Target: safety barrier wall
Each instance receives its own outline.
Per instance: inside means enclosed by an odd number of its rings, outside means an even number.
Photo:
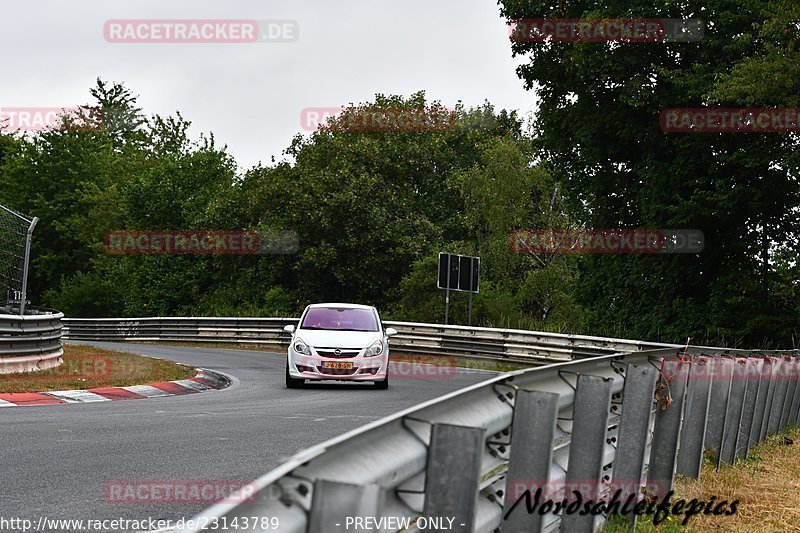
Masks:
[[[523,491],[543,488],[542,504],[549,490],[577,490],[584,500],[608,500],[619,490],[618,501],[638,501],[644,493],[662,499],[671,490],[675,473],[698,478],[705,450],[712,450],[718,466],[745,457],[754,444],[798,421],[800,358],[799,352],[732,352],[695,348],[670,348],[609,355],[506,373],[384,419],[302,452],[245,488],[239,497],[213,506],[197,517],[182,531],[223,530],[250,517],[274,517],[281,533],[352,532],[355,518],[420,519],[442,517],[453,519],[453,531],[484,532],[594,531],[606,519],[605,515],[527,512]],[[255,527],[256,531],[276,531],[274,527]],[[398,531],[397,527],[374,530]],[[561,501],[558,492],[551,499]]]
[[[671,490],[675,473],[698,478],[705,450],[711,450],[719,467],[746,456],[753,445],[797,422],[800,414],[800,353],[796,351],[742,351],[720,348],[670,345],[620,339],[511,330],[397,322],[384,323],[401,333],[392,339],[393,350],[525,361],[535,367],[500,375],[381,420],[304,451],[243,489],[240,495],[198,514],[182,531],[228,530],[236,523],[258,531],[333,533],[354,530],[354,519],[393,519],[372,530],[414,532],[401,521],[452,519],[452,531],[483,532],[595,531],[608,515],[527,512],[525,490],[534,500],[537,489],[542,489],[541,500],[559,500],[574,489],[585,500],[639,501],[644,495],[661,499]],[[151,319],[66,319],[69,339],[253,343],[281,349],[289,342],[281,329],[298,319],[206,318],[159,318]],[[253,526],[253,517],[274,519]]]
[[[397,329],[398,334],[389,341],[394,351],[425,354],[448,355],[517,361],[533,364],[541,364],[609,354],[621,351],[634,351],[675,346],[673,345],[618,339],[518,330],[387,321],[383,325]],[[65,339],[76,340],[191,342],[261,345],[269,349],[285,349],[291,337],[283,332],[283,326],[298,323],[298,318],[244,318],[160,317],[127,319],[65,319]]]
[[[27,315],[9,314],[0,314],[0,374],[42,370],[60,365],[63,353],[62,346],[62,313],[29,309]]]

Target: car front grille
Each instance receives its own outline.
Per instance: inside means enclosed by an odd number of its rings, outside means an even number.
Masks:
[[[314,348],[319,356],[327,358],[353,358],[357,356],[361,351],[360,349],[348,349],[326,348]],[[334,353],[338,350],[340,353],[338,354]]]

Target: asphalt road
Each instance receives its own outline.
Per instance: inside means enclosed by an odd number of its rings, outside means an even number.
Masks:
[[[231,350],[111,343],[89,343],[96,346],[151,355],[225,373],[235,381],[228,389],[193,395],[127,401],[0,408],[0,531],[20,532],[2,519],[23,518],[37,524],[41,516],[50,519],[177,519],[191,517],[208,505],[202,504],[107,503],[103,488],[117,481],[144,480],[170,481],[181,480],[248,482],[271,470],[296,452],[400,410],[491,377],[491,373],[461,369],[452,375],[429,377],[424,371],[391,381],[389,390],[381,391],[354,385],[326,385],[290,391],[283,386],[285,359],[277,354],[244,350]],[[59,533],[69,529],[50,529]]]

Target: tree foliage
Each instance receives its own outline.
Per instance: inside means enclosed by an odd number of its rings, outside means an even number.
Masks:
[[[407,96],[376,94],[374,101],[352,105],[317,131],[291,139],[281,160],[240,171],[226,147],[217,145],[212,134],[190,137],[191,122],[179,114],[146,116],[129,87],[97,80],[83,128],[67,120],[53,131],[24,135],[0,134],[0,202],[41,218],[34,240],[29,293],[36,304],[59,308],[71,316],[153,316],[178,315],[291,316],[315,301],[354,301],[376,305],[390,318],[440,323],[444,316],[444,292],[435,287],[439,251],[481,256],[481,289],[473,301],[474,323],[680,342],[690,335],[699,343],[791,346],[799,324],[797,135],[667,134],[659,129],[659,111],[667,107],[797,105],[796,9],[748,0],[746,10],[720,0],[694,12],[669,2],[656,14],[643,3],[572,2],[568,8],[543,2],[502,1],[505,17],[672,17],[695,15],[716,22],[701,43],[614,45],[598,43],[514,43],[514,52],[531,56],[518,72],[542,100],[533,134],[524,131],[516,113],[483,106],[448,110],[421,92]],[[697,255],[592,256],[512,252],[509,232],[534,229],[700,228],[706,235],[706,249]],[[239,230],[296,232],[300,248],[295,253],[240,255],[118,255],[105,252],[102,237],[112,230]],[[361,116],[420,112],[445,119],[443,128],[353,128]],[[451,322],[467,323],[467,295],[452,294]]]
[[[797,303],[798,210],[799,203],[797,134],[665,133],[660,129],[659,116],[662,109],[692,107],[797,107],[800,62],[798,58],[798,4],[790,0],[775,2],[759,0],[665,1],[572,1],[500,0],[502,15],[510,20],[533,18],[699,18],[705,25],[705,37],[697,42],[623,43],[513,42],[513,53],[527,58],[517,73],[541,100],[534,131],[549,171],[562,182],[572,210],[584,226],[600,229],[627,228],[701,229],[705,235],[705,250],[697,255],[601,256],[587,258],[579,293],[595,332],[615,332],[639,338],[674,340],[691,336],[698,342],[760,345],[775,342],[792,343],[800,326]]]

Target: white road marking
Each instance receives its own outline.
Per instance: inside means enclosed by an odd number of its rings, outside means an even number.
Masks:
[[[58,391],[45,393],[51,396],[65,401],[68,403],[83,403],[107,401],[111,401],[110,399],[95,393],[83,390],[68,390],[64,391]]]
[[[137,394],[139,394],[148,397],[159,397],[170,396],[171,394],[167,392],[152,386],[148,385],[136,385],[132,386],[121,387],[121,388]]]

